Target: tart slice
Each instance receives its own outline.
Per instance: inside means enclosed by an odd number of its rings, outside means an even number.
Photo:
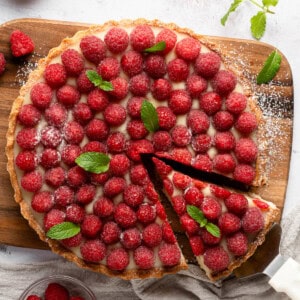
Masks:
[[[212,184],[203,182],[184,174],[174,170],[168,165],[156,158],[153,159],[158,173],[163,181],[163,188],[164,192],[171,203],[180,220],[181,225],[189,240],[190,245],[199,265],[205,272],[208,277],[213,281],[223,278],[231,274],[234,269],[238,267],[250,257],[255,251],[258,246],[264,242],[265,236],[279,215],[279,209],[271,202],[264,200],[257,195],[248,194],[225,188]]]

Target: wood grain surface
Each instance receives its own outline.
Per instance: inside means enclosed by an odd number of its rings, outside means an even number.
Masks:
[[[89,24],[83,24],[37,19],[19,19],[11,21],[0,26],[0,52],[4,52],[7,62],[6,72],[0,78],[0,205],[0,243],[31,248],[48,249],[47,245],[39,240],[38,236],[28,225],[26,220],[21,216],[18,205],[14,200],[14,196],[6,166],[7,160],[5,155],[6,135],[8,123],[8,118],[13,101],[18,95],[20,87],[25,81],[30,71],[36,66],[36,62],[42,57],[46,56],[50,49],[59,45],[61,40],[66,37],[70,37],[79,30],[86,28]],[[229,65],[238,65],[239,69],[243,76],[248,78],[261,106],[266,123],[266,139],[270,145],[267,154],[270,158],[266,170],[266,174],[268,178],[268,184],[263,187],[253,190],[263,197],[274,202],[281,210],[284,205],[285,195],[287,186],[292,140],[293,112],[293,81],[290,67],[288,62],[282,53],[283,57],[281,67],[272,84],[257,86],[253,80],[262,66],[264,61],[274,48],[270,45],[254,41],[205,36],[205,40],[213,45],[220,53]],[[16,59],[12,57],[9,47],[9,35],[15,29],[19,29],[30,35],[36,45],[34,54],[22,59]]]

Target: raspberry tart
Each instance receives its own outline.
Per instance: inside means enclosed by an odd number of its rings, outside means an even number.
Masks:
[[[258,167],[262,164],[257,142],[261,121],[260,111],[244,82],[200,36],[187,29],[180,28],[175,25],[140,19],[133,21],[108,22],[101,26],[93,26],[66,39],[56,48],[51,50],[46,58],[41,59],[36,70],[31,73],[27,82],[21,89],[19,97],[14,101],[9,120],[7,144],[8,169],[15,192],[15,199],[20,205],[22,214],[43,240],[47,242],[53,251],[76,263],[83,268],[126,279],[156,277],[186,269],[187,265],[170,225],[155,185],[151,181],[142,157],[146,154],[173,160],[196,169],[219,173],[247,185],[260,185],[264,178]],[[76,229],[76,233],[57,238],[49,234],[53,228],[66,223]],[[217,273],[206,272],[212,280],[229,273],[232,265]],[[264,213],[265,223],[258,235],[260,240],[269,226],[268,213]],[[272,204],[265,202],[271,212],[276,210]],[[253,252],[249,246],[249,255]]]

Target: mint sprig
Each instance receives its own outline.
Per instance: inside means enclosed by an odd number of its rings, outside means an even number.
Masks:
[[[62,222],[52,227],[47,231],[46,236],[52,239],[59,240],[60,240],[72,237],[76,235],[80,232],[80,226],[77,224],[70,222]]]
[[[205,217],[203,213],[198,207],[191,205],[187,205],[187,211],[190,217],[194,219],[199,224],[201,228],[203,227],[211,234],[216,237],[220,237],[220,230],[218,226],[208,221]]]
[[[261,4],[254,0],[250,0],[248,1],[257,7],[258,7],[258,11],[250,20],[250,29],[253,37],[258,40],[264,35],[266,28],[267,14],[274,14],[274,12],[269,8],[271,7],[275,7],[278,3],[279,0],[261,0]],[[244,0],[234,0],[228,10],[225,14],[220,20],[222,25],[225,26],[225,25],[230,14],[236,10]]]
[[[109,167],[110,160],[109,156],[103,153],[97,152],[84,152],[76,158],[75,163],[79,166],[85,170],[89,172],[95,173],[98,174],[108,171]]]
[[[144,125],[149,132],[154,132],[158,130],[159,126],[159,121],[157,112],[155,108],[152,103],[146,100],[145,99],[142,103],[141,110],[141,118],[144,124]]]
[[[166,43],[165,41],[161,41],[157,43],[151,47],[144,50],[143,51],[143,52],[148,53],[154,53],[162,51],[166,48]]]
[[[268,57],[264,63],[263,67],[262,68],[257,77],[257,82],[258,84],[267,83],[273,79],[277,73],[280,67],[282,58],[280,54],[279,54],[275,49]]]
[[[97,87],[104,91],[113,91],[113,86],[111,82],[103,80],[102,78],[96,71],[92,70],[87,70],[86,73],[87,76],[90,81]]]

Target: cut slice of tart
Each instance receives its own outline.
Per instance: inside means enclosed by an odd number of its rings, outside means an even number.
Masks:
[[[163,182],[163,190],[172,205],[174,210],[179,217],[181,225],[189,240],[190,245],[199,265],[210,279],[214,281],[221,279],[231,274],[234,269],[238,267],[250,257],[255,252],[256,248],[264,242],[266,234],[279,216],[279,210],[272,202],[264,200],[257,195],[245,193],[204,182],[174,170],[168,165],[156,158],[153,158],[157,171]]]

